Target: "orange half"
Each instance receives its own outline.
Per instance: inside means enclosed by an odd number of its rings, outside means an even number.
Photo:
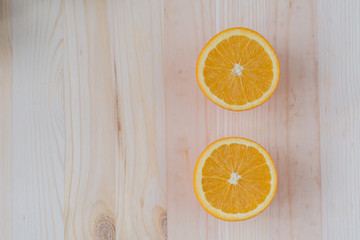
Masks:
[[[232,28],[219,33],[213,37],[205,46],[202,50],[197,61],[196,72],[198,84],[205,95],[216,104],[226,109],[235,111],[248,110],[260,105],[269,99],[274,92],[278,84],[280,73],[279,61],[275,52],[267,40],[258,33],[249,29],[243,28]]]
[[[257,215],[267,208],[274,197],[277,187],[277,175],[274,163],[266,150],[258,144],[250,140],[236,137],[231,137],[218,140],[208,146],[200,156],[195,167],[193,183],[196,196],[203,208],[212,215],[220,219],[230,221],[236,221],[248,219]]]

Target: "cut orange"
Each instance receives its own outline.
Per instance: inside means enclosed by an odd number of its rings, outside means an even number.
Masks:
[[[266,39],[256,32],[249,29],[241,28],[232,28],[219,33],[208,42],[202,50],[198,58],[196,70],[198,84],[206,96],[216,104],[226,109],[235,111],[248,110],[260,105],[269,99],[276,89],[280,75],[280,71],[279,62],[276,53]]]
[[[248,219],[257,215],[267,208],[274,197],[277,187],[277,173],[273,162],[270,156],[266,150],[258,144],[250,140],[236,137],[231,137],[218,140],[208,146],[200,156],[197,162],[194,173],[194,188],[196,196],[204,209],[212,215],[220,219],[230,221],[236,221]]]

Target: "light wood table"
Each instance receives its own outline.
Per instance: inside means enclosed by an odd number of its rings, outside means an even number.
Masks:
[[[256,0],[252,1],[218,0],[112,0],[0,0],[0,240],[82,240],[191,239],[326,240],[360,240],[360,0]],[[279,177],[278,191],[269,208],[259,216],[243,222],[224,222],[211,217],[199,205],[193,192],[192,177],[195,163],[202,150],[214,140],[228,136],[246,137],[258,142],[268,150],[275,161]],[[216,106],[203,95],[196,82],[195,67],[198,54],[207,41],[219,31],[238,26],[254,29],[268,39],[278,54],[281,67],[281,78],[275,94],[264,104],[250,111],[231,112]]]

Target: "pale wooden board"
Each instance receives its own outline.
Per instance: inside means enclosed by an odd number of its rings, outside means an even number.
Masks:
[[[319,96],[320,100],[321,146],[321,165],[323,224],[323,239],[335,240],[340,239],[347,239],[356,240],[360,238],[360,118],[360,1],[328,1],[322,0],[317,2],[318,29],[319,77],[320,87]]]
[[[263,0],[249,1],[182,1],[168,0],[78,1],[72,0],[40,1],[0,0],[0,8],[0,197],[0,239],[169,239],[360,239],[359,149],[360,145],[359,108],[360,83],[358,66],[360,62],[360,6],[358,1],[310,1]],[[193,168],[200,153],[211,141],[228,136],[241,136],[255,140],[265,147],[273,157],[279,174],[279,186],[274,201],[264,213],[245,222],[228,223],[213,218],[200,207],[193,192],[192,181]],[[195,77],[196,59],[202,47],[217,32],[233,26],[242,26],[256,30],[267,38],[278,54],[281,67],[281,79],[275,95],[266,103],[253,110],[239,113],[227,111],[211,103],[198,88]]]
[[[115,216],[115,192],[116,166],[118,158],[116,107],[116,82],[112,72],[112,62],[110,56],[109,32],[106,14],[106,3],[94,1],[89,2],[77,1],[65,1],[64,7],[65,23],[65,61],[64,65],[65,87],[66,164],[65,173],[65,239],[95,239],[105,233],[109,236],[115,236],[114,220]]]
[[[11,1],[0,1],[0,78],[0,239],[12,239],[12,230],[8,230],[12,228],[12,178],[11,147],[11,141],[12,137],[11,133],[12,119],[12,61],[11,36],[12,27],[11,12]]]
[[[107,8],[109,23],[112,67],[117,84],[116,88],[117,94],[117,120],[119,152],[120,160],[117,167],[117,177],[115,186],[116,198],[116,233],[117,239],[166,239],[167,231],[166,223],[167,219],[166,208],[166,170],[165,147],[165,115],[163,63],[164,40],[163,35],[163,29],[164,5],[163,0],[137,1],[110,1]]]
[[[12,206],[11,210],[12,216],[11,228],[5,231],[12,231],[12,239],[63,239],[64,227],[64,145],[65,141],[64,137],[63,84],[63,32],[61,2],[24,1],[14,1],[12,3],[12,10],[8,13],[12,18],[12,39],[11,43],[12,57],[12,92],[11,157],[12,168],[7,170],[12,171],[11,192]]]
[[[66,50],[65,71],[66,150],[65,239],[166,239],[165,167],[165,130],[163,126],[165,121],[163,93],[162,48],[162,29],[163,3],[159,1],[144,2],[136,4],[130,1],[119,2],[115,1],[65,1],[65,45]]]

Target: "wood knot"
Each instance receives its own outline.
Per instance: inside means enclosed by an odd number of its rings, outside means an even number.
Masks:
[[[155,206],[153,210],[153,216],[154,224],[155,222],[159,233],[159,238],[157,239],[167,239],[167,218],[167,214],[166,210],[159,206]]]
[[[166,240],[167,238],[167,214],[166,212],[161,216],[160,220],[160,224]]]
[[[103,220],[99,222],[97,228],[97,239],[100,240],[114,240],[115,238],[115,229],[114,225],[110,221],[104,220]]]

